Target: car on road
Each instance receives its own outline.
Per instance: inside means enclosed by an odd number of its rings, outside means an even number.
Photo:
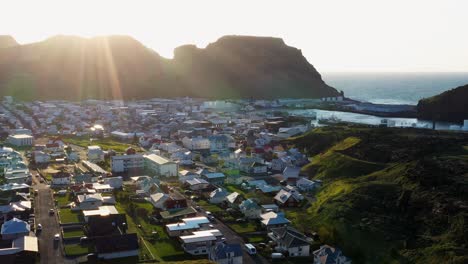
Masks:
[[[208,227],[213,228],[214,228],[214,225],[213,224],[209,224]]]
[[[49,215],[54,215],[55,214],[55,210],[51,208],[49,211]]]
[[[54,235],[54,241],[59,241],[60,239],[60,233],[59,235],[58,233]]]
[[[197,205],[195,208],[198,212],[199,211],[201,210],[201,207]]]
[[[41,178],[40,181],[40,183],[44,183],[44,179]]]
[[[209,211],[204,212],[207,213],[205,214],[209,216],[213,214]]]
[[[250,244],[244,244],[244,247],[248,254],[253,255],[255,255],[257,252],[255,246],[253,246],[253,245],[249,243]]]
[[[34,190],[34,194],[37,195],[38,194],[38,190],[36,190],[38,189]]]

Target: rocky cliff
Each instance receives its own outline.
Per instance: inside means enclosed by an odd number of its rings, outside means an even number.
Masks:
[[[464,85],[432,97],[423,99],[418,102],[417,109],[418,113],[418,117],[422,119],[443,121],[462,122],[468,118],[468,85]]]

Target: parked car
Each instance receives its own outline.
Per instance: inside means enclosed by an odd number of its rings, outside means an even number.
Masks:
[[[244,244],[244,247],[248,254],[253,255],[255,255],[257,252],[255,246],[253,246],[253,245],[249,243],[250,244]]]
[[[59,241],[60,240],[60,236],[58,233],[54,235],[54,239],[55,241]]]
[[[55,210],[51,208],[49,211],[49,215],[54,215],[55,214]]]
[[[284,255],[281,253],[275,252],[271,254],[271,258],[274,259],[280,259],[284,258]]]
[[[39,223],[37,226],[37,231],[41,231],[42,229],[42,225]]]

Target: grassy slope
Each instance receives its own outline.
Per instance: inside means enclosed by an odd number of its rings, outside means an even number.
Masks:
[[[303,169],[313,178],[321,178],[325,184],[316,195],[317,201],[307,209],[307,220],[297,218],[292,220],[299,226],[306,220],[319,233],[323,242],[337,244],[357,263],[430,263],[445,262],[462,263],[466,261],[468,236],[467,231],[468,221],[467,215],[461,206],[467,204],[468,176],[468,162],[466,146],[468,142],[466,135],[413,130],[375,129],[360,127],[336,127],[317,129],[302,137],[294,138],[289,142],[309,152],[313,161]]]

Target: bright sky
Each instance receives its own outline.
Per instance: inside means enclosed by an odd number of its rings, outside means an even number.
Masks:
[[[320,71],[468,71],[468,1],[462,0],[353,0],[263,1],[257,0],[215,1],[168,1],[107,1],[103,0],[59,1],[39,1],[5,0],[0,3],[0,34],[12,35],[21,43],[39,41],[56,34],[66,34],[86,36],[117,34],[131,35],[165,57],[172,57],[173,49],[179,45],[192,43],[202,47],[223,35],[233,34],[242,35],[275,36],[283,38],[287,44],[301,49],[308,60]]]

